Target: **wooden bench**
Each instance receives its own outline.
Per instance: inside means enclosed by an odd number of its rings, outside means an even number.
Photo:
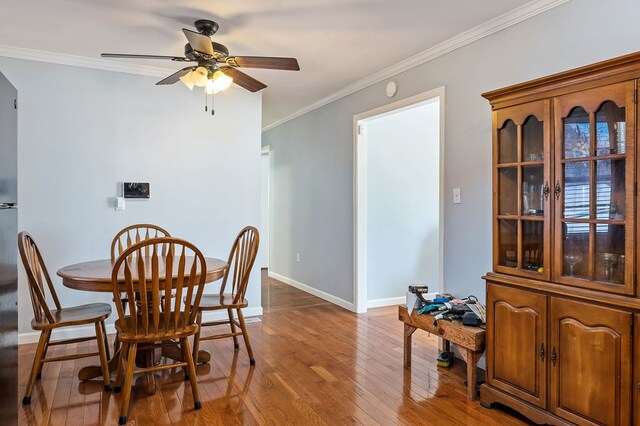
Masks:
[[[443,339],[444,345],[444,350],[450,350],[450,343],[453,343],[459,347],[461,355],[467,364],[467,396],[469,400],[477,400],[477,364],[485,349],[485,328],[466,326],[459,320],[454,321],[440,320],[434,327],[434,316],[425,314],[421,315],[417,314],[418,309],[414,309],[409,316],[406,305],[401,305],[398,310],[399,320],[404,322],[404,367],[411,367],[412,335],[418,328],[434,334]]]

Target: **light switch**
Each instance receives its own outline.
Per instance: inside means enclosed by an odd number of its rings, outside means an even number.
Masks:
[[[461,202],[461,192],[460,188],[453,188],[453,203],[456,204],[460,204]]]
[[[120,211],[125,210],[125,198],[123,197],[116,197],[115,207],[115,211],[116,210]]]

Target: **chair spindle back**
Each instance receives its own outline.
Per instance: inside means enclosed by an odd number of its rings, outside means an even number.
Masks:
[[[144,240],[126,249],[114,263],[112,275],[112,287],[114,298],[119,298],[121,292],[125,292],[129,300],[135,300],[139,303],[130,303],[130,315],[126,316],[121,304],[116,304],[116,308],[125,333],[136,334],[141,320],[144,334],[166,334],[170,331],[178,332],[195,322],[197,312],[206,280],[206,261],[199,249],[187,241],[171,237],[163,237]],[[175,297],[162,297],[164,293],[170,295],[173,289]],[[185,296],[187,300],[194,300],[193,304],[184,302]]]
[[[227,283],[230,282],[233,299],[233,303],[239,303],[244,299],[249,279],[250,273],[256,258],[259,244],[259,232],[254,226],[247,226],[241,230],[233,244],[228,261],[228,268],[223,279],[220,289],[220,294],[224,294]]]
[[[27,274],[32,305],[36,322],[54,324],[56,321],[51,313],[47,299],[47,289],[56,309],[60,310],[61,306],[45,264],[38,248],[35,242],[29,233],[23,231],[18,234],[18,246],[20,255]]]
[[[124,228],[114,237],[111,246],[111,260],[113,261],[124,252],[124,250],[132,246],[132,245],[152,238],[167,237],[171,236],[168,231],[159,226],[151,224],[135,224]],[[162,253],[166,255],[166,250]],[[150,253],[146,253],[147,257]]]

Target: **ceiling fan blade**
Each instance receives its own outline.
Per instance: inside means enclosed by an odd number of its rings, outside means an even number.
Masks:
[[[101,57],[110,58],[121,58],[144,59],[168,59],[174,61],[178,61],[182,62],[187,61],[191,61],[184,57],[167,56],[157,55],[149,55],[127,54],[103,53],[102,52]]]
[[[264,69],[287,70],[296,71],[301,70],[296,58],[272,57],[246,56],[235,56],[227,58],[227,63],[230,65],[247,68],[260,68]]]
[[[180,78],[196,68],[197,67],[187,67],[180,70],[160,81],[155,84],[158,85],[168,85],[176,83]]]
[[[183,32],[188,40],[189,44],[190,44],[192,49],[199,52],[209,55],[214,55],[214,52],[211,39],[209,37],[193,31],[183,28]]]
[[[252,92],[256,92],[261,90],[267,87],[265,84],[242,72],[235,68],[231,67],[222,67],[221,70],[224,74],[232,78],[234,83]]]

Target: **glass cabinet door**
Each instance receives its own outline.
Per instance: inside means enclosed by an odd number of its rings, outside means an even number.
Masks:
[[[494,271],[548,280],[550,277],[548,259],[550,251],[550,207],[550,168],[548,158],[550,154],[550,101],[540,101],[494,111],[495,128],[494,133],[494,187],[496,191],[494,202]]]
[[[634,149],[634,82],[628,82],[585,91],[556,98],[554,108],[556,116],[556,151],[554,197],[556,201],[554,279],[561,283],[625,294],[633,293],[633,278],[632,263],[634,237],[633,233]]]

